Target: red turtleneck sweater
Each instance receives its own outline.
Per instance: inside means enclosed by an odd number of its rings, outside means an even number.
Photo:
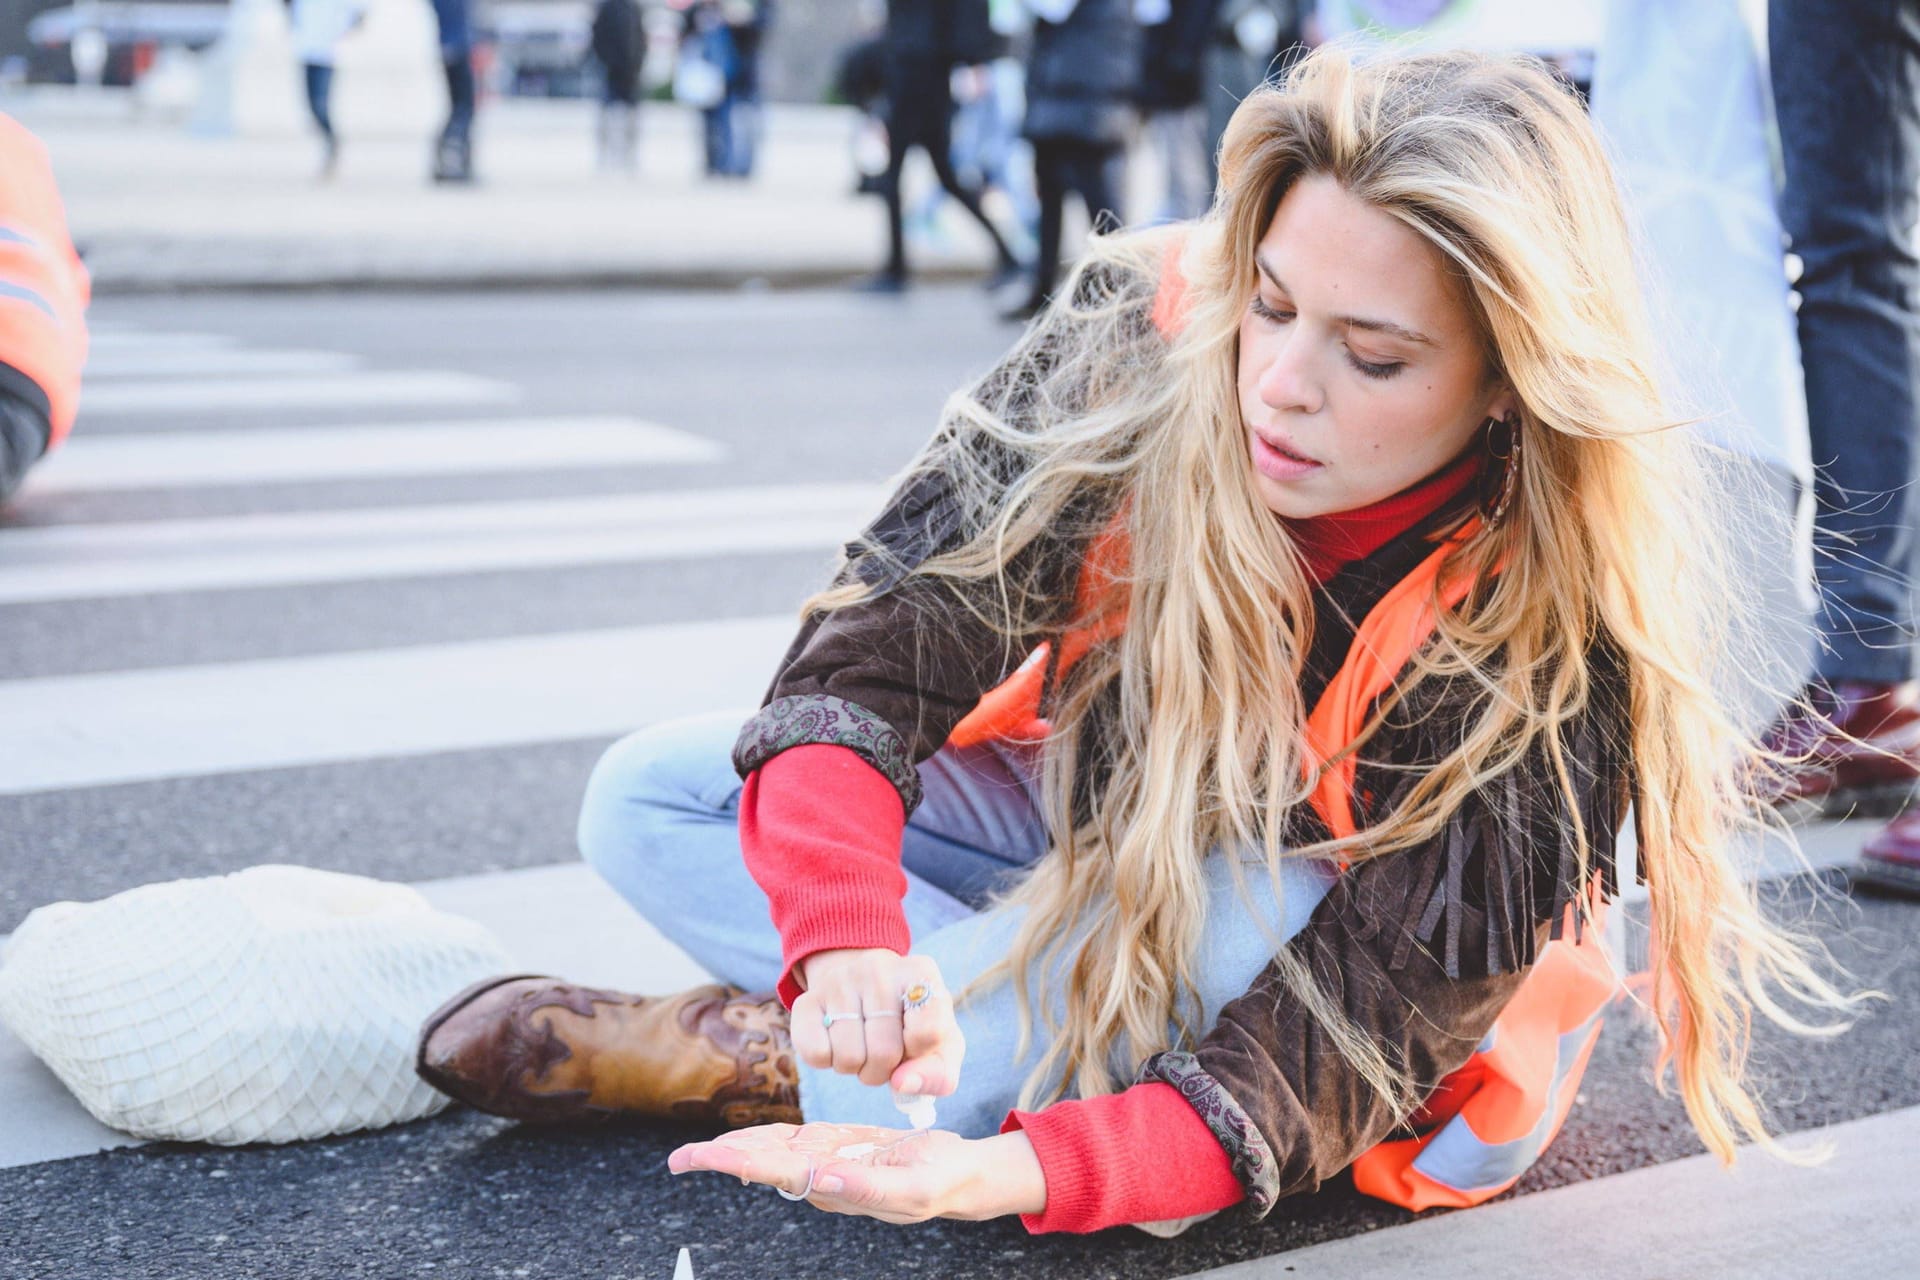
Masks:
[[[900,797],[885,777],[846,747],[810,744],[781,752],[746,779],[739,810],[742,850],[749,871],[768,895],[773,922],[782,939],[785,970],[778,992],[789,1008],[801,990],[793,968],[811,954],[832,949],[885,948],[906,955],[911,943],[901,904],[907,886],[899,857],[905,817]],[[1038,1112],[1010,1111],[1001,1130],[1024,1129],[1047,1176],[1048,1202],[1043,1214],[1022,1216],[1029,1232],[1085,1232],[1125,1223],[1166,1220],[1215,1211],[1237,1203],[1243,1192],[1209,1127],[1171,1086],[1156,1081],[1098,1098],[1061,1101]],[[1446,504],[1476,476],[1480,458],[1476,453],[1406,491],[1365,508],[1286,523],[1317,582],[1324,582],[1351,560],[1366,557]]]

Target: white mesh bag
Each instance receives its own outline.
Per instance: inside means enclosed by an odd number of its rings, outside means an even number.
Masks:
[[[412,888],[338,873],[271,864],[225,876],[148,885],[90,904],[59,902],[31,912],[0,955],[0,1019],[50,1068],[94,1116],[109,1126],[146,1138],[230,1144],[291,1141],[386,1125],[434,1114],[448,1100],[415,1076],[415,1039],[425,1017],[464,985],[510,969],[510,958],[489,930],[435,910]]]

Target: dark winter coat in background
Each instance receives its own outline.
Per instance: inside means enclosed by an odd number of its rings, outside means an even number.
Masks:
[[[636,82],[640,74],[645,51],[645,38],[640,11],[634,0],[601,0],[596,10],[591,27],[591,45],[594,56],[602,64],[610,84],[629,86]]]
[[[1133,0],[1080,0],[1062,24],[1035,20],[1027,77],[1027,111],[1023,134],[1031,140],[1075,141],[1099,145],[1120,145],[1130,138],[1141,63],[1141,30],[1133,16]]]
[[[950,77],[954,67],[988,61],[1003,47],[989,25],[987,0],[890,0],[883,39],[886,93],[890,103],[888,127],[903,140],[945,140],[952,108]]]
[[[1198,104],[1201,99],[1201,65],[1212,36],[1218,0],[1171,0],[1168,21],[1142,29],[1143,54],[1138,103],[1147,112],[1181,110]]]

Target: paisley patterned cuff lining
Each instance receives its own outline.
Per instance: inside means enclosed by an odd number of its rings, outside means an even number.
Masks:
[[[1158,1081],[1172,1085],[1203,1119],[1228,1155],[1233,1173],[1245,1190],[1245,1207],[1256,1220],[1265,1216],[1278,1198],[1279,1180],[1278,1164],[1269,1145],[1249,1115],[1218,1080],[1206,1072],[1192,1053],[1171,1051],[1154,1054],[1141,1067],[1138,1083]]]
[[[856,753],[886,777],[899,793],[906,813],[910,815],[922,800],[922,782],[903,738],[884,718],[857,704],[830,695],[818,694],[778,698],[758,712],[743,728],[733,748],[732,761],[742,779],[785,750],[802,745],[820,744],[842,746]]]

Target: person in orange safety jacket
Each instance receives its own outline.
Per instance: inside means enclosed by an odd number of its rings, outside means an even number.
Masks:
[[[5,500],[20,483],[28,467],[59,443],[73,427],[87,347],[85,312],[90,296],[90,280],[69,236],[64,211],[45,146],[18,121],[0,113],[0,500]]]
[[[726,747],[727,714],[647,727],[607,751],[582,802],[581,852],[627,900],[725,984],[654,998],[523,976],[477,984],[427,1020],[417,1063],[430,1084],[523,1121],[656,1114],[748,1127],[671,1152],[668,1166],[759,1181],[826,1210],[898,1221],[1018,1215],[1029,1231],[1085,1232],[1128,1223],[1165,1236],[1226,1210],[1255,1219],[1339,1176],[1407,1208],[1477,1203],[1519,1179],[1565,1118],[1615,983],[1598,930],[1628,815],[1655,925],[1647,1002],[1696,1131],[1718,1156],[1768,1134],[1744,1076],[1746,1029],[1755,1011],[1781,1018],[1780,992],[1830,1013],[1858,1004],[1766,918],[1734,862],[1761,756],[1716,681],[1745,597],[1719,551],[1736,530],[1698,436],[1671,428],[1619,188],[1581,102],[1536,62],[1441,51],[1355,60],[1331,46],[1241,102],[1224,142],[1217,205],[1193,227],[1093,238],[1082,267],[999,365],[950,399],[938,430],[802,617],[759,707]],[[903,1094],[939,1098],[938,1125],[898,1123]]]

